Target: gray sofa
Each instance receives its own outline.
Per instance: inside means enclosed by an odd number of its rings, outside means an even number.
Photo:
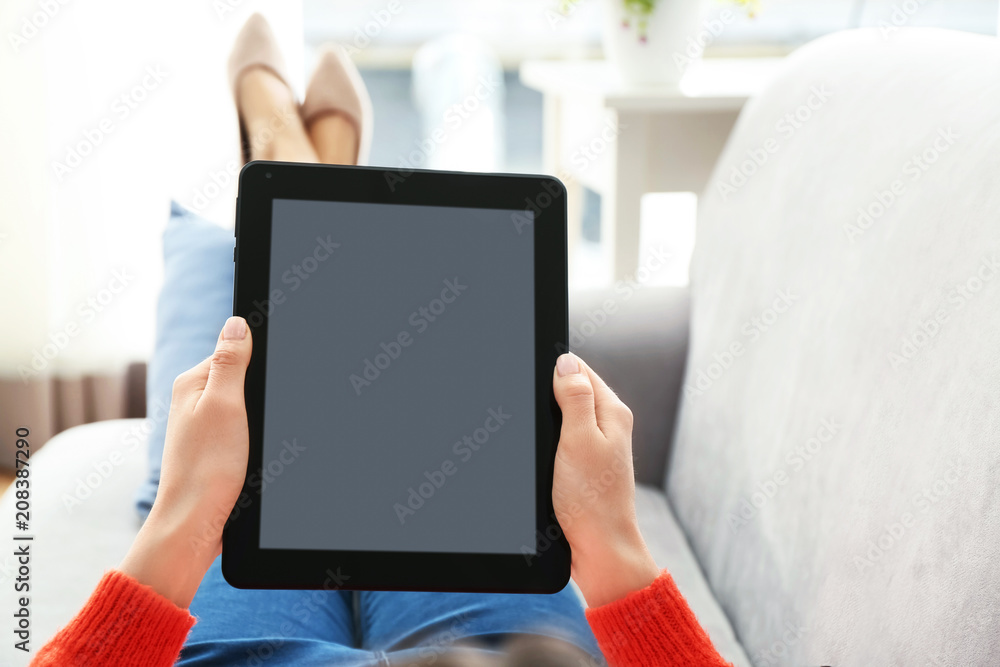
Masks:
[[[793,53],[777,82],[744,109],[707,190],[701,196],[690,296],[674,291],[644,290],[579,348],[634,410],[636,451],[640,521],[660,563],[684,573],[677,580],[725,656],[756,665],[1000,665],[1000,183],[1000,43],[994,38],[916,28],[884,35],[879,30],[838,33]],[[577,318],[599,305],[596,297],[574,303]]]
[[[778,81],[744,110],[701,203],[690,291],[642,287],[626,300],[620,293],[574,295],[571,306],[576,326],[611,299],[615,308],[577,349],[634,408],[638,508],[642,529],[660,565],[669,568],[721,652],[738,665],[1000,665],[1000,297],[1000,77],[1000,46],[995,39],[934,30],[903,30],[886,37],[877,31],[841,33],[815,42],[791,56]],[[80,426],[53,439],[32,462],[36,482],[35,641],[40,643],[73,614],[104,570],[121,558],[136,528],[130,495],[144,475],[142,450],[126,448],[138,420]],[[10,558],[0,561],[0,587],[9,583]],[[3,645],[2,664],[26,663]],[[81,483],[90,491],[86,503],[71,503]],[[13,516],[10,493],[0,503],[0,516]],[[0,614],[9,614],[13,595],[0,596]]]

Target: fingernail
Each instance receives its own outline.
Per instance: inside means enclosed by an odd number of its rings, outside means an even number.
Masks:
[[[245,320],[241,317],[234,316],[229,318],[226,322],[222,332],[223,340],[240,340],[245,338],[247,333],[247,326]]]
[[[569,353],[559,355],[556,365],[557,372],[560,377],[579,372],[580,367],[577,358],[573,355]]]

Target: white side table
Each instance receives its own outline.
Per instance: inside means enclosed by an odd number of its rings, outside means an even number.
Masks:
[[[602,246],[610,255],[614,280],[631,276],[638,266],[641,195],[649,192],[689,192],[702,193],[744,102],[769,83],[781,65],[782,58],[748,58],[744,59],[708,59],[691,66],[679,88],[628,85],[621,82],[606,61],[525,61],[519,70],[522,83],[544,94],[543,158],[546,172],[562,177],[569,192],[569,247],[571,259],[581,235],[582,185],[602,194],[601,227]]]

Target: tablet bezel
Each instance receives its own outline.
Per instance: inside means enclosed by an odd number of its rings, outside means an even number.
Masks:
[[[551,390],[553,366],[560,351],[566,349],[568,330],[566,217],[566,189],[559,180],[549,176],[485,174],[255,161],[247,164],[240,173],[236,218],[234,313],[248,319],[255,344],[245,383],[250,443],[247,480],[223,533],[222,571],[226,580],[235,587],[258,589],[314,589],[552,593],[564,588],[570,577],[570,549],[554,515],[551,492],[553,465],[562,417]],[[254,304],[264,302],[269,293],[272,200],[289,199],[499,209],[511,211],[511,233],[534,234],[534,252],[536,404],[536,555],[381,551],[333,551],[259,548],[261,494],[252,474],[262,468],[265,370],[267,345],[267,319]]]

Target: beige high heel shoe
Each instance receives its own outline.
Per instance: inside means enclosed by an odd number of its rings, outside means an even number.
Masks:
[[[312,122],[328,113],[341,113],[355,126],[358,136],[358,152],[355,164],[362,165],[367,163],[370,151],[373,122],[372,102],[360,73],[343,48],[338,45],[326,45],[321,52],[318,63],[308,87],[301,109],[303,124],[308,128]]]
[[[263,68],[274,74],[291,90],[285,62],[277,44],[277,40],[266,19],[260,13],[254,13],[246,22],[235,40],[228,62],[228,76],[235,103],[239,112],[239,86],[242,76],[252,68]],[[244,162],[250,162],[250,143],[244,120],[240,113],[239,124],[241,147]]]

